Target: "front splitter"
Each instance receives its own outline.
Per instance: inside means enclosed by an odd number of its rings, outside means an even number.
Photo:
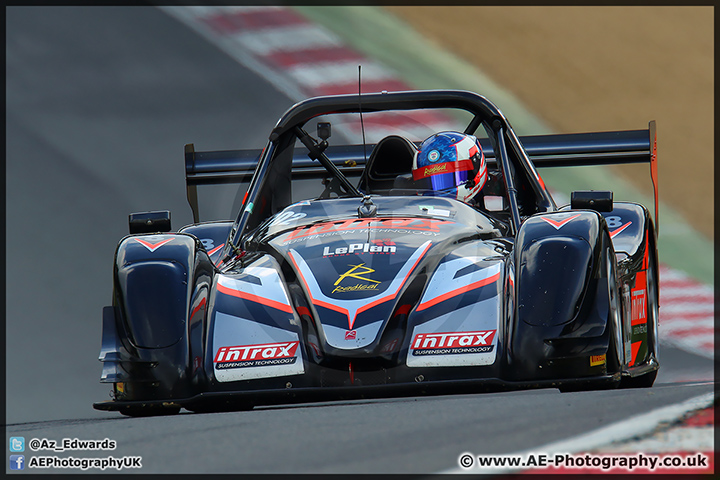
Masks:
[[[210,409],[215,404],[239,404],[256,406],[265,405],[294,404],[298,403],[381,398],[499,392],[526,389],[555,388],[570,384],[581,389],[584,384],[596,386],[600,384],[616,382],[620,379],[620,373],[613,375],[538,381],[510,381],[493,378],[477,380],[457,380],[405,383],[365,386],[360,385],[336,387],[309,387],[222,392],[206,392],[184,399],[166,399],[135,401],[127,401],[115,400],[93,403],[94,409],[108,411],[120,411],[130,409],[176,408],[181,407],[189,409]]]

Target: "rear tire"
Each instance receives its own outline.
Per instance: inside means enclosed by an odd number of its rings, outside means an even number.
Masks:
[[[648,362],[653,360],[659,363],[658,343],[659,305],[658,292],[657,269],[654,256],[650,255],[646,277],[647,285],[647,310],[648,332],[647,338],[649,351]],[[626,377],[622,379],[621,388],[647,388],[652,387],[656,379],[659,370],[657,369],[636,377]]]

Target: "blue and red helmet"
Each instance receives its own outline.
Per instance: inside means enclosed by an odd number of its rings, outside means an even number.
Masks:
[[[475,136],[449,131],[435,134],[423,141],[414,159],[412,172],[415,186],[419,189],[432,191],[434,195],[453,197],[464,202],[472,200],[485,184],[487,177],[487,168],[483,152],[479,142]]]

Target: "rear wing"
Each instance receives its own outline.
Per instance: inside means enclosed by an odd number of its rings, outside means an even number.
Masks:
[[[635,163],[649,163],[654,190],[656,231],[658,231],[658,193],[656,127],[655,121],[650,121],[648,129],[605,132],[519,136],[520,140],[534,166],[538,168],[551,167],[605,165]],[[194,221],[198,223],[197,185],[205,185],[249,182],[257,166],[262,150],[195,151],[193,144],[186,144],[185,149],[185,172],[188,200],[193,212]],[[358,175],[362,173],[366,159],[375,145],[344,145],[340,146],[330,146],[324,151],[328,158],[346,175]],[[300,178],[322,178],[329,175],[324,167],[301,152],[297,152],[292,164],[293,176]],[[493,162],[495,156],[493,148],[488,139],[484,138],[479,140],[488,162]]]

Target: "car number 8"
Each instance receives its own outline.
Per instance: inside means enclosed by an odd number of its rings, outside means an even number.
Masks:
[[[609,228],[617,228],[621,226],[622,226],[622,220],[620,216],[607,216],[609,217],[605,217],[606,222]]]

